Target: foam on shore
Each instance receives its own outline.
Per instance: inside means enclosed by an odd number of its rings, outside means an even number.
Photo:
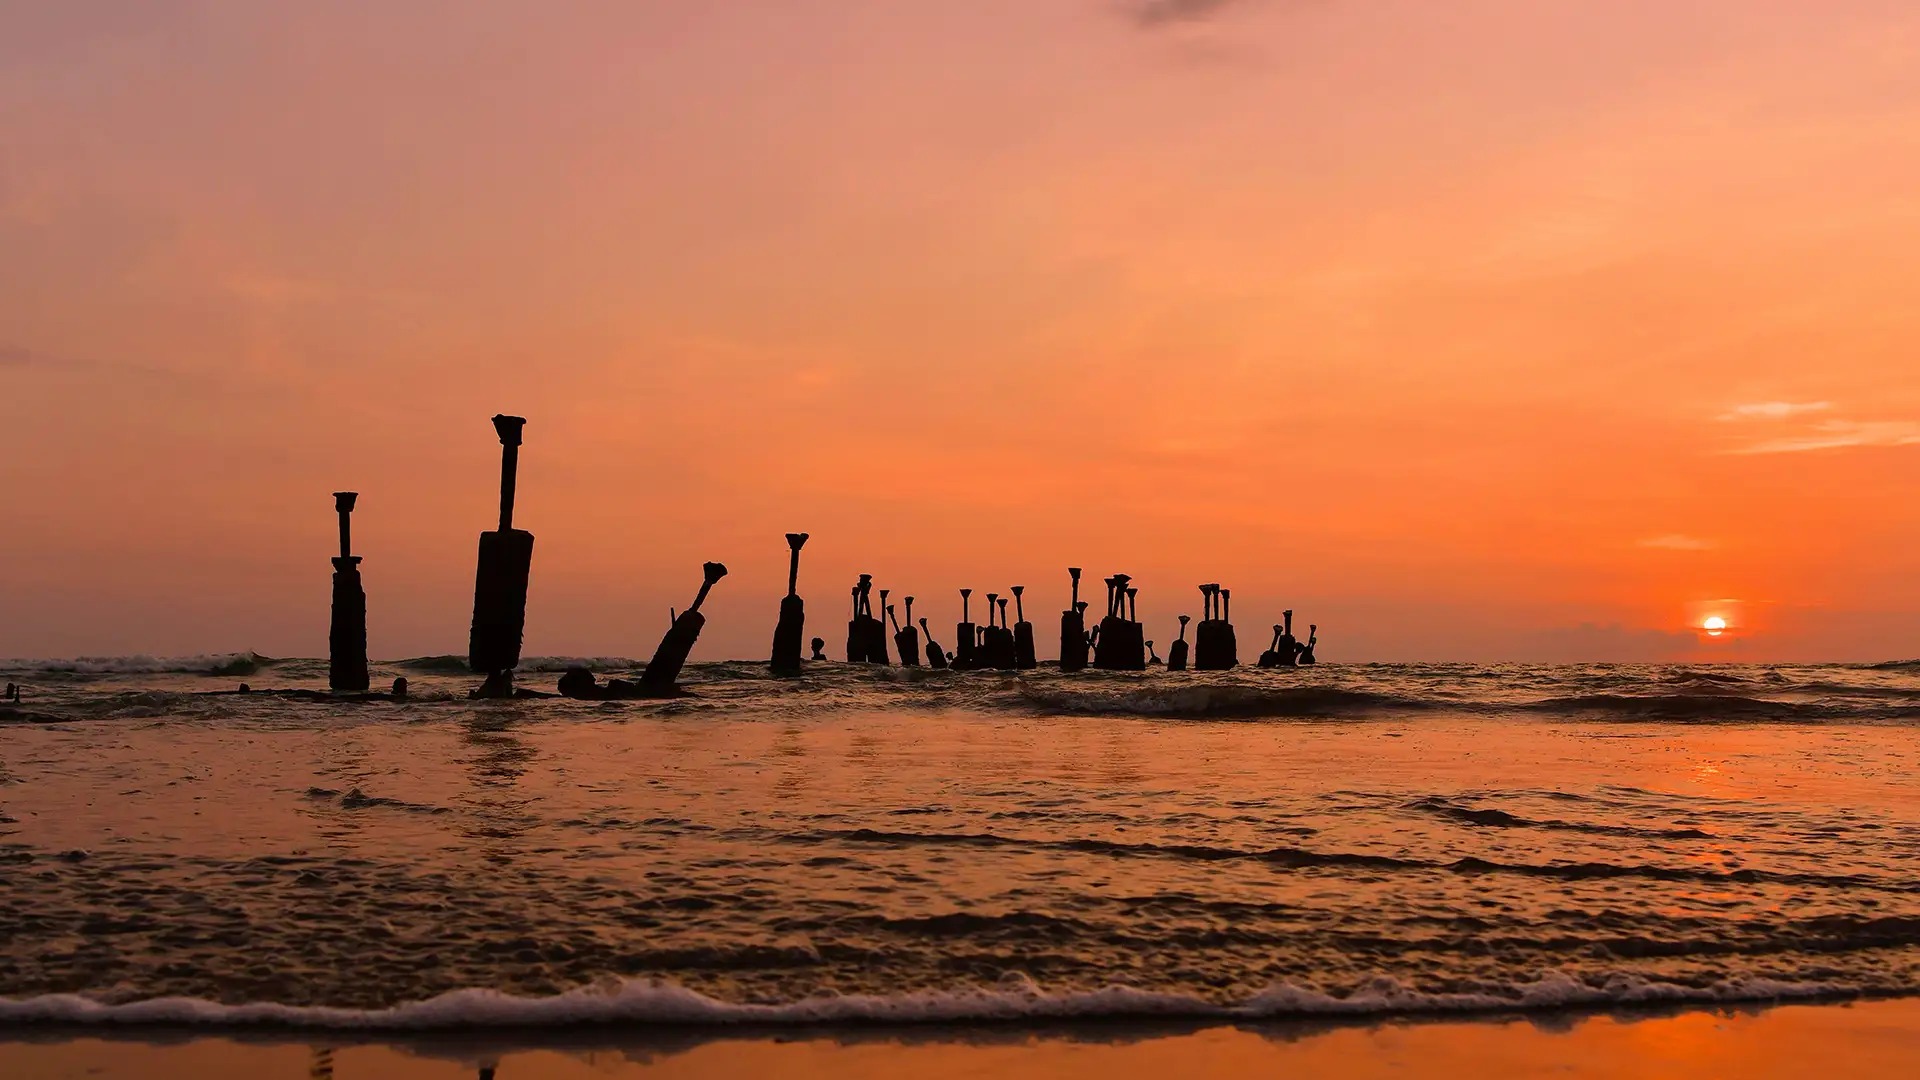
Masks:
[[[1490,992],[1436,993],[1418,991],[1393,978],[1380,978],[1343,997],[1281,984],[1237,1003],[1219,1004],[1183,995],[1119,987],[1050,994],[1023,976],[1010,976],[997,987],[882,995],[821,996],[783,1004],[731,1004],[670,983],[628,980],[535,999],[477,987],[381,1010],[260,1003],[228,1004],[178,997],[110,1004],[71,994],[0,1000],[0,1022],[20,1024],[235,1025],[344,1030],[427,1030],[546,1027],[594,1024],[798,1025],[833,1023],[896,1024],[1142,1018],[1245,1020],[1324,1016],[1343,1017],[1518,1012],[1662,1005],[1711,1005],[1857,997],[1859,989],[1838,984],[1742,978],[1701,986],[1660,982],[1624,973],[1598,984],[1555,973]]]

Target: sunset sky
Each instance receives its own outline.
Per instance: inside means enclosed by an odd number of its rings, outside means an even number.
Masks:
[[[335,489],[354,488],[375,657],[464,651],[477,533],[493,526],[499,450],[488,415],[526,415],[517,524],[536,533],[527,653],[646,656],[711,559],[728,563],[696,658],[765,657],[785,581],[785,531],[811,531],[802,578],[810,629],[840,647],[853,576],[868,571],[951,637],[960,587],[1028,586],[1028,612],[1049,642],[1072,566],[1132,574],[1161,652],[1204,581],[1232,587],[1243,656],[1287,606],[1320,625],[1327,660],[1883,659],[1920,656],[1920,8],[1898,0],[796,0],[312,3],[0,0],[0,657],[224,651],[324,655]],[[1717,640],[1695,629],[1712,614],[1732,624]]]

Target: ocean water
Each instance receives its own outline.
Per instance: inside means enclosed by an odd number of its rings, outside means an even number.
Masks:
[[[230,1021],[379,1028],[576,1022],[981,1020],[1038,1017],[1351,1015],[1920,993],[1920,664],[1788,667],[1357,665],[1216,674],[987,674],[819,665],[798,681],[773,681],[758,663],[692,665],[688,697],[665,702],[469,701],[459,661],[443,657],[376,665],[376,684],[407,675],[413,701],[358,704],[207,694],[213,689],[324,686],[325,662],[240,656],[0,662],[26,696],[0,719],[0,1021]],[[548,689],[566,659],[530,663],[520,683]],[[625,675],[633,661],[600,657],[599,670]]]

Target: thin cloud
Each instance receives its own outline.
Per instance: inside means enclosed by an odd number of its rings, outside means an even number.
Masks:
[[[1714,549],[1718,545],[1713,541],[1681,534],[1667,534],[1639,540],[1637,546],[1649,549],[1681,551],[1702,551]]]
[[[1880,421],[1828,420],[1815,425],[1806,432],[1763,441],[1733,450],[1737,454],[1779,454],[1866,447],[1899,447],[1920,445],[1920,421],[1898,420]]]
[[[1155,29],[1176,24],[1197,22],[1207,20],[1227,8],[1244,4],[1248,0],[1132,0],[1125,5],[1128,16],[1136,25],[1146,29]]]
[[[1808,402],[1790,402],[1775,401],[1739,404],[1719,416],[1720,421],[1765,420],[1786,419],[1811,413],[1822,412],[1832,409],[1832,403],[1824,401]]]
[[[0,367],[33,367],[72,370],[89,370],[109,366],[93,360],[68,356],[56,356],[8,343],[0,345]]]
[[[206,374],[172,370],[118,360],[107,360],[67,355],[56,355],[30,349],[16,344],[0,343],[0,369],[36,369],[71,374],[140,376],[160,380],[185,383],[209,381],[211,377]]]

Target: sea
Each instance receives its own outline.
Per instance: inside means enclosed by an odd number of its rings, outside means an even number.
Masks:
[[[325,661],[239,655],[0,661],[24,696],[0,710],[0,1021],[12,1024],[212,1024],[364,1030],[613,1024],[882,1024],[1148,1018],[1361,1017],[1820,1000],[1920,994],[1920,662],[1805,666],[1354,664],[1216,673],[962,673],[824,663],[786,681],[749,662],[690,665],[684,697],[664,701],[468,700],[476,679],[455,656],[376,663],[375,686],[410,679],[409,700],[348,703],[218,691],[325,687]],[[612,657],[529,660],[517,681],[544,690],[572,664],[630,678],[638,662]]]

